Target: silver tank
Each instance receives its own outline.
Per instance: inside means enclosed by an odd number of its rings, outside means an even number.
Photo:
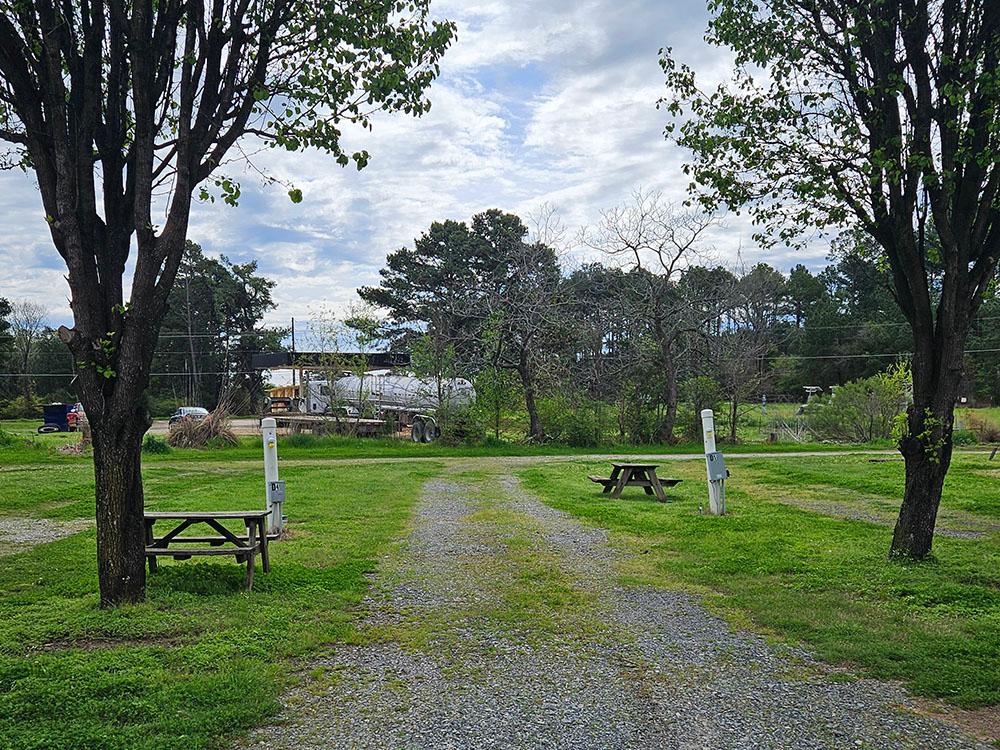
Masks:
[[[396,409],[412,411],[433,411],[440,408],[438,382],[437,378],[419,378],[414,376],[372,371],[363,376],[347,375],[334,381],[332,397],[326,381],[312,381],[309,386],[311,411],[325,411],[331,407],[346,405],[357,406],[361,403],[370,403],[382,409]],[[447,407],[465,406],[474,402],[476,394],[470,381],[460,378],[442,380],[441,397]]]

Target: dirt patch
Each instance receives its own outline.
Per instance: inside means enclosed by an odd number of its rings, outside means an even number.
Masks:
[[[1000,743],[1000,706],[991,706],[975,709],[963,709],[938,702],[924,699],[911,698],[912,708],[920,714],[947,721],[959,727],[969,734],[994,743]]]

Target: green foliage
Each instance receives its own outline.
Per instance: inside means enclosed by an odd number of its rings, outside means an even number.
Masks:
[[[722,389],[716,380],[708,376],[700,375],[686,380],[681,383],[679,389],[680,398],[689,407],[683,414],[685,418],[680,421],[686,437],[692,440],[698,440],[702,433],[701,410],[710,409],[717,412],[719,403],[723,400]]]
[[[539,400],[539,411],[547,437],[551,440],[575,447],[593,447],[602,445],[605,441],[602,419],[603,405],[598,402],[590,401],[573,403],[566,396],[553,396]]]
[[[898,432],[899,418],[904,412],[911,398],[910,374],[907,366],[900,364],[884,372],[861,380],[852,381],[841,386],[828,396],[816,396],[805,406],[804,416],[809,430],[819,439],[862,443],[899,438]]]
[[[28,398],[22,395],[4,401],[0,401],[0,419],[30,419],[41,418],[42,414],[41,402],[35,397]]]
[[[142,452],[146,454],[166,454],[171,452],[171,447],[165,439],[151,433],[147,433],[144,438],[142,444]]]

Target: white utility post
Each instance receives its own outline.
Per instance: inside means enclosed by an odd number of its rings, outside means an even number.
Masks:
[[[716,450],[714,415],[713,411],[709,409],[701,411],[708,482],[709,500],[709,507],[711,515],[725,515],[725,480],[728,475],[722,453]]]
[[[265,493],[267,509],[271,511],[270,526],[272,532],[280,534],[283,527],[283,503],[285,499],[285,489],[284,482],[279,480],[278,468],[276,420],[272,418],[264,418],[261,422],[263,444],[264,462]]]

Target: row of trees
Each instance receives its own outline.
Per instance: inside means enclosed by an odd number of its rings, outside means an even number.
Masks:
[[[638,441],[672,441],[682,435],[677,413],[681,400],[696,407],[723,403],[730,439],[735,441],[742,408],[763,398],[802,398],[806,384],[827,387],[879,373],[912,348],[906,325],[893,298],[888,272],[869,260],[871,249],[860,235],[846,234],[835,243],[830,265],[816,274],[800,264],[785,275],[767,264],[730,268],[713,263],[706,236],[715,221],[711,216],[670,205],[655,193],[636,193],[628,203],[604,212],[598,225],[583,232],[580,241],[603,254],[605,259],[570,269],[561,267],[550,218],[526,222],[495,209],[474,216],[470,223],[436,222],[409,247],[390,253],[379,285],[358,290],[363,300],[388,312],[387,329],[392,345],[416,351],[420,371],[433,375],[473,377],[482,399],[493,405],[497,420],[513,384],[521,392],[531,438],[541,441],[547,430],[538,397],[559,395],[575,413],[596,406],[614,410],[620,438]],[[994,351],[969,355],[967,397],[986,401],[1000,399],[1000,358]],[[1000,301],[994,290],[974,323],[970,349],[994,349]]]
[[[251,369],[250,358],[256,352],[280,348],[287,330],[262,326],[263,316],[276,305],[271,297],[275,282],[258,274],[256,261],[241,264],[206,256],[198,244],[188,241],[178,272],[178,279],[170,295],[163,331],[152,362],[152,375],[148,394],[152,414],[167,414],[180,404],[204,405],[212,409],[222,401],[236,408],[257,411],[265,396],[261,373]],[[77,400],[73,391],[74,362],[51,325],[51,313],[42,305],[26,300],[10,301],[0,296],[0,374],[0,417],[36,417],[42,402]]]

